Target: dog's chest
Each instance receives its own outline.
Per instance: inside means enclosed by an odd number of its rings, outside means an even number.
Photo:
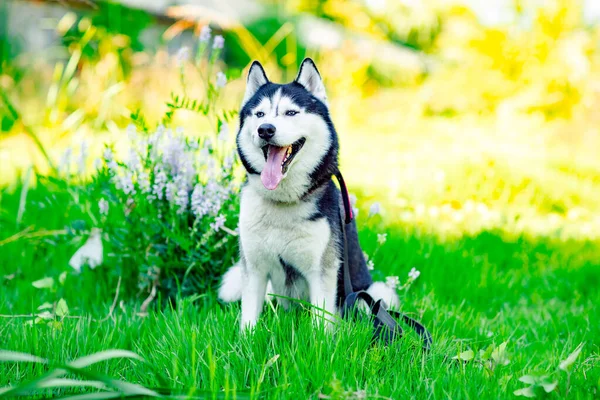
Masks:
[[[261,197],[247,186],[242,192],[240,211],[240,232],[242,249],[249,267],[266,271],[281,269],[282,260],[302,272],[307,272],[312,269],[319,268],[323,254],[329,242],[331,231],[328,223],[324,218],[312,221],[308,218],[314,214],[316,207],[313,203],[282,204],[274,203]]]

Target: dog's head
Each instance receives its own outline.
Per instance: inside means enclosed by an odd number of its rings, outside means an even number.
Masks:
[[[257,186],[264,195],[279,201],[294,201],[312,188],[330,178],[337,168],[337,136],[329,115],[325,90],[321,77],[312,59],[304,59],[297,77],[293,82],[286,84],[277,84],[269,81],[263,68],[259,62],[255,61],[249,71],[246,90],[240,114],[240,128],[237,139],[238,151],[243,164],[248,173],[249,184]]]

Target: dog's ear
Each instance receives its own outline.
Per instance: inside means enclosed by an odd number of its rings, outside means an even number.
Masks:
[[[258,90],[261,87],[269,82],[265,72],[262,66],[258,61],[254,61],[251,66],[248,75],[246,89],[242,105],[242,108]]]
[[[302,63],[297,77],[295,81],[303,86],[316,97],[327,105],[327,98],[323,82],[314,62],[311,58],[306,58]]]

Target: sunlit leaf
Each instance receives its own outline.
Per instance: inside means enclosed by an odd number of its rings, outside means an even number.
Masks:
[[[30,362],[47,364],[48,362],[47,360],[30,354],[20,352],[16,352],[5,350],[0,350],[0,361],[24,362]]]
[[[485,361],[489,360],[494,349],[494,346],[490,344],[485,351],[483,349],[479,351],[479,356],[481,360]]]
[[[536,382],[536,378],[534,376],[530,375],[525,375],[517,379],[520,381],[527,384],[533,384]]]
[[[505,365],[509,364],[510,361],[507,359],[506,348],[508,342],[503,342],[497,347],[493,350],[491,354],[491,358],[498,364],[501,365]]]
[[[46,277],[39,280],[32,282],[32,286],[33,286],[39,289],[50,288],[54,287],[54,279],[50,277]]]
[[[59,283],[62,285],[64,285],[65,279],[66,281],[67,273],[65,270],[64,272],[62,272],[59,276]]]
[[[106,390],[107,388],[105,384],[99,381],[84,380],[80,380],[61,378],[50,378],[52,379],[47,379],[39,383],[38,386],[40,388],[47,388],[70,387],[94,387],[94,388]]]
[[[97,400],[106,399],[121,398],[125,396],[121,393],[117,392],[99,392],[95,393],[90,393],[78,395],[63,397],[59,398],[62,400]]]
[[[38,314],[37,313],[36,323],[38,323],[38,318],[40,319],[41,320],[49,320],[54,318],[54,314],[48,311],[44,311]]]
[[[526,397],[531,398],[535,397],[534,387],[532,386],[524,388],[515,391],[512,393],[517,396],[522,396]]]
[[[68,306],[66,302],[62,297],[58,302],[56,306],[55,313],[58,317],[62,318],[68,314],[69,310]]]
[[[565,360],[561,361],[559,365],[559,369],[564,370],[562,371],[570,372],[571,369],[576,360],[580,353],[584,345],[584,343],[580,343],[579,345]]]
[[[50,302],[46,302],[44,303],[38,307],[37,306],[37,310],[44,310],[51,309],[53,308],[53,304],[49,303]]]
[[[474,357],[474,351],[472,350],[469,350],[462,352],[457,356],[453,357],[453,359],[456,359],[462,361],[469,361],[473,359]]]
[[[132,358],[141,361],[145,361],[144,359],[135,353],[125,350],[117,350],[108,350],[99,352],[86,356],[77,359],[69,363],[70,366],[76,368],[83,368],[96,363],[107,360],[117,358]]]
[[[270,359],[269,359],[265,365],[265,369],[271,367],[277,361],[280,356],[278,353],[277,355],[276,355]]]
[[[543,382],[541,385],[547,394],[553,391],[554,391],[558,384],[558,381],[554,381],[556,382],[549,383]]]

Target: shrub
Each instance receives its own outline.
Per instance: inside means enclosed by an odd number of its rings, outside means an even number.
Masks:
[[[239,180],[233,179],[236,168],[236,154],[229,138],[229,123],[236,113],[223,110],[216,105],[220,92],[226,83],[226,75],[222,72],[213,73],[223,42],[222,37],[214,37],[212,50],[209,46],[210,31],[208,27],[201,36],[194,63],[204,80],[205,92],[202,99],[194,100],[185,96],[172,95],[162,124],[151,130],[139,112],[132,115],[132,123],[127,129],[128,144],[121,162],[116,156],[115,145],[107,146],[98,164],[88,191],[94,223],[101,231],[102,242],[105,247],[102,265],[112,275],[121,277],[126,291],[130,295],[158,289],[169,297],[179,294],[183,296],[208,291],[237,256],[237,235],[236,230],[239,208],[237,197]],[[191,137],[181,128],[172,128],[175,112],[180,109],[196,112],[204,116],[213,129],[212,133]],[[183,48],[180,64],[187,63],[189,50]],[[185,75],[181,67],[181,85],[185,94]]]
[[[192,139],[186,137],[181,129],[174,130],[160,126],[152,133],[139,132],[133,126],[128,129],[129,142],[128,155],[123,163],[116,161],[111,147],[106,148],[101,166],[95,179],[97,206],[105,241],[111,250],[105,263],[125,280],[125,288],[147,290],[156,285],[172,296],[180,289],[182,295],[207,291],[236,257],[236,231],[238,210],[237,189],[233,176],[234,154],[226,148],[226,142],[208,137]]]

